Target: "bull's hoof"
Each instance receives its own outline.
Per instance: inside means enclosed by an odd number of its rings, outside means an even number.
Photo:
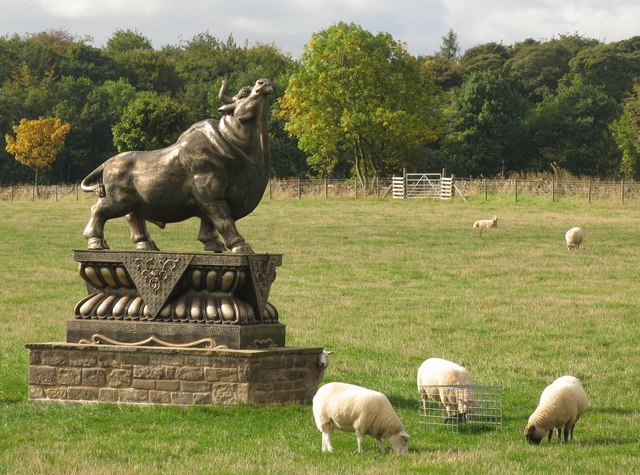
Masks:
[[[150,240],[148,241],[143,241],[136,243],[136,248],[139,250],[146,250],[159,251],[159,249],[156,245],[154,241]]]
[[[106,242],[103,238],[99,238],[95,237],[93,238],[89,238],[88,243],[88,249],[93,250],[100,250],[109,249],[109,247]]]
[[[253,254],[254,252],[249,244],[245,242],[243,242],[233,247],[231,250],[232,253],[241,254]]]
[[[218,240],[214,240],[204,244],[204,250],[210,252],[212,252],[221,253],[225,251],[225,246]]]

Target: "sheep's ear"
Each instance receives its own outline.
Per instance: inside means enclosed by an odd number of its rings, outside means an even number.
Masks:
[[[536,429],[535,425],[528,425],[525,429],[525,435],[530,435],[534,433]]]

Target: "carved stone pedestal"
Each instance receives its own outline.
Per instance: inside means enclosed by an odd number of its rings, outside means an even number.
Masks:
[[[241,255],[204,253],[200,254],[164,253],[149,251],[74,251],[74,258],[79,264],[79,271],[90,293],[75,305],[74,318],[67,324],[67,343],[140,346],[189,347],[247,349],[285,347],[285,326],[278,322],[278,313],[275,307],[267,301],[270,288],[282,259],[280,255],[256,254]]]
[[[67,322],[67,343],[30,344],[29,398],[40,400],[122,402],[154,404],[257,404],[310,403],[323,376],[322,348],[285,348],[285,326],[278,321],[278,311],[268,300],[270,288],[282,259],[280,255],[256,254],[175,254],[152,251],[74,251],[74,258],[79,264],[79,272],[89,292],[75,306],[73,318]]]

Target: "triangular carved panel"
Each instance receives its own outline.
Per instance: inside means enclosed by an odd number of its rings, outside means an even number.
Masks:
[[[254,292],[255,303],[258,311],[258,318],[262,320],[264,313],[266,303],[269,295],[271,284],[275,280],[276,266],[273,256],[263,254],[259,255],[247,255],[252,283]]]
[[[187,254],[167,254],[152,252],[154,253],[135,253],[123,255],[123,262],[129,274],[152,316],[156,317],[166,302],[194,256]]]

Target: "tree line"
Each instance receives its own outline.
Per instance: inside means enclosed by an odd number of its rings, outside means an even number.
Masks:
[[[55,162],[40,171],[40,183],[78,182],[105,159],[123,150],[146,150],[168,146],[193,122],[217,115],[222,80],[228,81],[232,93],[264,76],[275,85],[270,120],[273,177],[357,178],[365,186],[376,178],[407,171],[446,171],[457,176],[490,177],[519,173],[564,171],[579,176],[640,178],[640,36],[608,44],[573,33],[546,40],[529,39],[509,46],[493,42],[472,47],[461,54],[456,33],[451,30],[443,37],[439,51],[430,56],[411,56],[404,45],[386,33],[374,34],[354,24],[339,23],[312,35],[297,61],[273,44],[238,44],[232,37],[222,40],[203,32],[190,40],[156,50],[141,32],[117,29],[103,48],[93,47],[91,38],[79,38],[65,31],[53,30],[25,36],[0,36],[0,141],[0,185],[32,181],[34,172],[7,151],[7,137],[23,119],[50,118],[71,126]]]

